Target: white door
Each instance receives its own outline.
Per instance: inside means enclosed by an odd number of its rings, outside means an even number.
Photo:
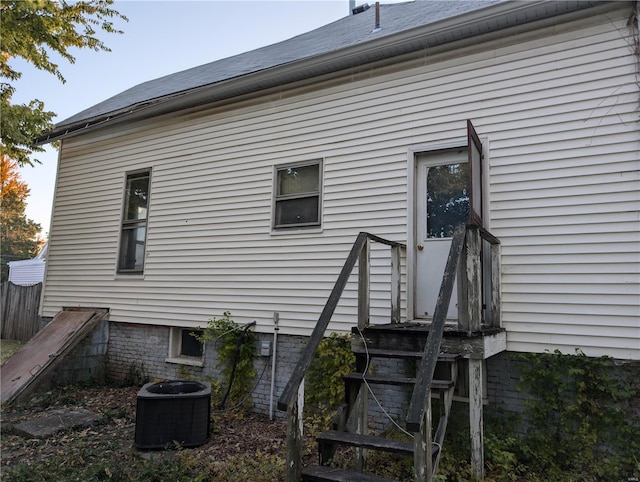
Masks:
[[[451,243],[451,237],[456,226],[467,223],[470,217],[470,172],[468,160],[468,149],[460,148],[417,154],[416,159],[416,220],[415,269],[414,318],[430,319],[433,315]],[[446,319],[457,320],[458,316],[457,303],[457,289],[455,283]]]

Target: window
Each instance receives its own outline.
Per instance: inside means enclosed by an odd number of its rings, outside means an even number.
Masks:
[[[118,267],[118,273],[143,273],[146,238],[149,198],[150,170],[127,173],[121,230],[120,249]]]
[[[184,356],[201,358],[203,355],[203,344],[193,335],[195,334],[198,336],[202,336],[202,330],[181,330],[180,356]]]
[[[281,228],[315,226],[320,226],[321,161],[311,161],[309,162],[280,166],[276,166],[275,177],[275,196],[274,219],[274,228]]]
[[[469,163],[456,163],[429,167],[427,177],[427,238],[441,238],[452,237],[456,227],[467,222],[469,218]]]
[[[194,335],[202,335],[203,331],[198,329],[170,327],[169,351],[169,356],[166,360],[167,362],[198,366],[203,366],[204,354],[204,346],[202,342],[197,339]]]

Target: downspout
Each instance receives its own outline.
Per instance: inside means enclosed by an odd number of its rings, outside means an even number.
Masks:
[[[279,329],[278,325],[279,319],[279,313],[275,311],[273,315],[274,323],[273,345],[272,350],[272,368],[271,375],[270,398],[270,407],[269,411],[270,415],[270,420],[274,421],[274,396],[275,378],[276,370],[277,348],[277,336]]]

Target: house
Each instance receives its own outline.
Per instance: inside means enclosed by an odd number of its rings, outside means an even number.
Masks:
[[[283,392],[359,232],[367,232],[396,245],[397,260],[384,243],[371,243],[369,273],[366,323],[431,322],[455,226],[470,221],[500,243],[492,258],[500,268],[490,283],[488,244],[481,248],[485,270],[477,277],[486,281],[476,294],[486,301],[499,286],[493,329],[472,369],[487,372],[484,387],[490,406],[515,388],[490,374],[509,371],[505,353],[582,350],[588,357],[606,355],[622,360],[640,360],[640,176],[638,3],[631,1],[481,1],[411,2],[369,8],[293,39],[140,84],[62,122],[38,141],[61,143],[42,315],[52,316],[65,307],[90,307],[110,310],[109,371],[123,376],[135,365],[153,378],[176,377],[182,367],[208,374],[210,353],[184,353],[184,334],[227,310],[239,324],[256,321],[255,331],[267,343],[277,330],[275,396]],[[328,331],[348,333],[358,321],[358,283],[351,276],[329,322]],[[453,286],[452,301],[442,318],[459,319],[469,294]],[[271,401],[267,387],[254,393],[254,406],[264,412]],[[492,308],[480,301],[485,318]],[[465,320],[480,330],[480,320]],[[473,404],[482,410],[482,395]]]
[[[38,284],[43,282],[44,278],[46,258],[47,254],[48,244],[45,244],[36,257],[28,260],[13,261],[8,263],[9,269],[8,281],[9,281],[17,285],[25,286]]]

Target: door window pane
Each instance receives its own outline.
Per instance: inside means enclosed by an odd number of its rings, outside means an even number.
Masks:
[[[452,236],[456,226],[466,223],[469,218],[469,167],[467,162],[447,165],[430,167],[427,174],[427,238],[444,238]]]

